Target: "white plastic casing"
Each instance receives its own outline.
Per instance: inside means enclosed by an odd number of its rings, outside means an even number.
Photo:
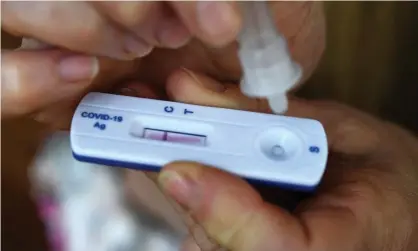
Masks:
[[[85,96],[75,111],[71,128],[71,145],[75,158],[81,161],[146,170],[158,171],[164,165],[174,161],[195,161],[212,166],[248,179],[274,183],[296,189],[308,190],[315,188],[320,181],[326,166],[328,151],[326,135],[323,127],[320,122],[314,120],[235,110],[200,106],[180,103],[98,93],[91,93]]]
[[[271,109],[276,113],[284,113],[287,109],[287,100],[286,93],[299,82],[302,75],[302,71],[300,66],[292,60],[290,53],[288,49],[286,39],[278,32],[268,7],[268,3],[264,1],[250,1],[241,3],[244,19],[243,28],[239,37],[239,48],[238,53],[243,70],[244,76],[240,86],[243,93],[250,97],[268,98]]]

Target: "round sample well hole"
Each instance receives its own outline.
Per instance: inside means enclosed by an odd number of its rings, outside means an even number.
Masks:
[[[262,153],[267,157],[272,160],[286,160],[294,156],[301,148],[302,142],[298,136],[293,132],[288,129],[284,128],[275,128],[264,131],[259,138],[259,146]]]
[[[279,156],[283,156],[285,152],[283,148],[279,145],[274,145],[271,150],[271,154],[274,156],[279,157]]]

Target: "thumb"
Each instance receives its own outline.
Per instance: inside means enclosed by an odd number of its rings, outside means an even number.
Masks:
[[[54,103],[66,97],[70,97],[82,91],[89,85],[99,72],[99,64],[96,57],[74,54],[57,50],[45,51],[22,51],[14,51],[2,52],[1,85],[2,90],[1,94],[2,118],[28,114],[47,105]]]
[[[341,204],[335,205],[327,203],[312,205],[305,210],[293,214],[267,202],[263,201],[259,194],[245,181],[225,172],[196,163],[186,162],[177,162],[167,165],[160,174],[158,181],[164,192],[183,206],[206,232],[209,238],[228,250],[235,251],[303,251],[356,250],[357,246],[362,235],[363,226],[355,213],[349,208]]]
[[[195,219],[205,230],[209,237],[226,249],[233,251],[253,251],[257,250],[270,251],[293,250],[291,251],[306,250],[307,240],[304,230],[298,219],[278,207],[265,203],[257,192],[246,182],[231,175],[214,168],[209,168],[196,163],[176,162],[165,167],[159,176],[159,183],[165,193],[172,197],[189,211]]]
[[[326,205],[293,215],[273,205],[266,203],[254,189],[244,181],[218,169],[207,167],[197,163],[177,162],[166,166],[159,175],[159,183],[164,191],[187,209],[202,226],[206,231],[208,235],[222,246],[233,251],[273,250],[277,251],[286,250],[298,251],[315,250],[354,250],[353,244],[357,244],[361,233],[361,226],[351,210],[341,205]],[[377,126],[372,118],[362,113],[350,108],[330,102],[313,102],[291,99],[287,115],[291,116],[316,119],[324,125],[330,144],[330,150],[350,154],[366,154],[378,145],[378,138],[376,134]],[[167,87],[171,97],[177,101],[236,109],[247,109],[257,111],[257,109],[265,106],[254,102],[240,93],[237,86],[223,86],[227,89],[218,88],[216,81],[196,73],[188,74],[180,73],[169,81]]]

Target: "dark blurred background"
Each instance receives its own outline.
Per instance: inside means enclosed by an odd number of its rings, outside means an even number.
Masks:
[[[418,14],[418,2],[326,2],[327,24],[327,48],[319,68],[301,91],[301,95],[308,97],[334,99],[351,105],[368,112],[397,123],[418,133]],[[23,119],[21,120],[2,122],[1,138],[2,174],[2,226],[1,237],[3,250],[46,250],[42,226],[36,215],[34,206],[29,198],[29,186],[27,178],[27,167],[41,138],[42,126],[32,121]],[[16,48],[21,41],[2,32],[1,42],[3,48]]]
[[[319,68],[302,91],[305,96],[317,98],[328,98],[347,103],[358,108],[402,125],[418,133],[418,15],[418,2],[325,2],[328,28],[326,51]]]

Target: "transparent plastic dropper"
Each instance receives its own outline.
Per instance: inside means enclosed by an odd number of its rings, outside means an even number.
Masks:
[[[299,65],[293,61],[290,55],[285,38],[278,32],[268,8],[268,4],[264,1],[252,1],[250,2],[240,2],[244,19],[243,28],[238,39],[239,43],[239,56],[243,70],[244,76],[240,84],[241,90],[244,94],[250,97],[265,98],[268,100],[270,107],[274,113],[284,113],[288,108],[286,92],[298,83],[302,75],[302,71]]]

